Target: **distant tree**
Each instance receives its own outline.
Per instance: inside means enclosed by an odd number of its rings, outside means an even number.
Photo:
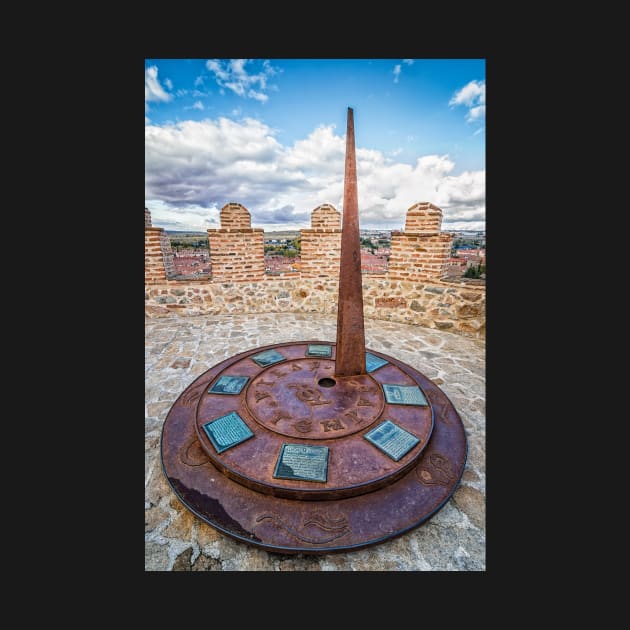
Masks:
[[[476,279],[480,278],[482,274],[485,274],[486,270],[485,265],[479,263],[476,265],[472,265],[464,272],[463,277]]]

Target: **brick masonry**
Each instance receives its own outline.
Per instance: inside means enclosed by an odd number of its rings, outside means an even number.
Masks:
[[[249,211],[239,203],[231,203],[225,204],[220,213],[221,229],[208,229],[208,235],[212,276],[212,281],[230,281],[261,280],[265,275],[263,228],[251,228],[251,219]]]
[[[170,239],[166,233],[163,230],[160,235],[160,242],[166,276],[168,278],[175,276],[174,256],[172,251]]]
[[[391,252],[388,269],[388,277],[411,281],[421,279],[438,279],[446,273],[453,239],[453,234],[440,232],[442,217],[442,211],[436,206],[428,202],[420,202],[410,207],[407,212],[404,232],[394,231],[391,237]]]
[[[311,228],[301,230],[301,258],[300,269],[302,276],[306,278],[315,277],[338,277],[339,273],[341,237],[341,214],[330,204],[322,204],[313,210],[311,217]]]
[[[208,230],[213,275],[211,280],[176,280],[167,278],[161,244],[162,228],[145,228],[145,312],[150,317],[160,317],[175,312],[188,315],[239,313],[293,312],[336,314],[341,230],[339,212],[327,203],[313,210],[311,228],[302,230],[302,273],[285,274],[279,279],[264,274],[263,229],[252,229],[249,212],[240,204],[230,203],[221,210],[221,228]],[[447,280],[440,277],[446,267],[453,235],[439,232],[442,211],[431,204],[417,204],[408,210],[406,226],[419,232],[392,232],[392,251],[388,274],[363,276],[364,315],[369,318],[423,326],[477,338],[485,338],[485,282],[471,279]]]

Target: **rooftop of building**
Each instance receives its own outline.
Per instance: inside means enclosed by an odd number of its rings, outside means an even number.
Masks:
[[[319,556],[275,554],[232,540],[198,519],[181,504],[171,490],[162,472],[159,447],[162,426],[170,408],[185,388],[197,377],[221,361],[243,351],[268,344],[299,340],[336,341],[336,315],[320,313],[286,313],[178,315],[174,313],[158,318],[147,318],[145,324],[145,570],[262,570],[340,570],[385,571],[392,570],[485,571],[485,341],[422,326],[365,318],[366,346],[404,361],[434,381],[450,399],[462,418],[468,442],[468,458],[461,482],[447,504],[428,521],[400,537],[360,551]]]

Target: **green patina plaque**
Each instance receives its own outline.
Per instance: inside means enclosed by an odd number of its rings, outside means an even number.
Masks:
[[[327,478],[328,456],[329,447],[312,446],[286,443],[282,445],[273,476],[276,478],[312,481],[326,482]]]
[[[415,446],[421,441],[410,433],[389,420],[385,421],[369,432],[363,437],[395,461],[398,461]]]
[[[306,356],[313,357],[331,357],[332,353],[332,348],[330,345],[316,344],[309,344],[307,349]]]
[[[251,357],[259,366],[264,367],[277,363],[286,359],[282,354],[273,349],[270,349]]]
[[[208,393],[223,394],[239,394],[249,379],[247,376],[231,376],[223,375],[214,383],[208,391]]]
[[[384,365],[389,363],[388,361],[377,356],[369,352],[366,352],[366,371],[369,373],[374,371]]]
[[[386,384],[382,384],[386,400],[390,404],[414,405],[425,406],[429,404],[418,386],[406,386]]]
[[[242,419],[237,412],[233,411],[228,414],[215,419],[203,425],[203,428],[218,454],[254,436],[253,432],[249,428]]]

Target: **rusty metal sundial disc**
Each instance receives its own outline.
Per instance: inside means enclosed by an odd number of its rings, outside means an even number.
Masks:
[[[467,446],[462,421],[446,395],[418,370],[382,353],[367,350],[369,373],[353,377],[334,377],[335,343],[307,341],[271,345],[244,352],[220,363],[200,376],[181,394],[167,416],[162,433],[162,463],[167,480],[183,504],[204,521],[228,535],[267,550],[288,553],[325,553],[355,549],[378,543],[408,531],[434,514],[452,495],[464,470]],[[328,347],[331,357],[309,356],[309,347],[322,354]]]
[[[252,349],[223,361],[197,378],[179,397],[167,415],[162,431],[161,454],[164,473],[181,502],[201,519],[229,536],[271,551],[314,554],[356,549],[376,544],[406,532],[432,516],[452,495],[463,473],[467,451],[465,432],[459,415],[444,393],[420,372],[394,358],[365,348],[353,111],[349,107],[348,114],[336,343],[321,341],[288,342]]]

